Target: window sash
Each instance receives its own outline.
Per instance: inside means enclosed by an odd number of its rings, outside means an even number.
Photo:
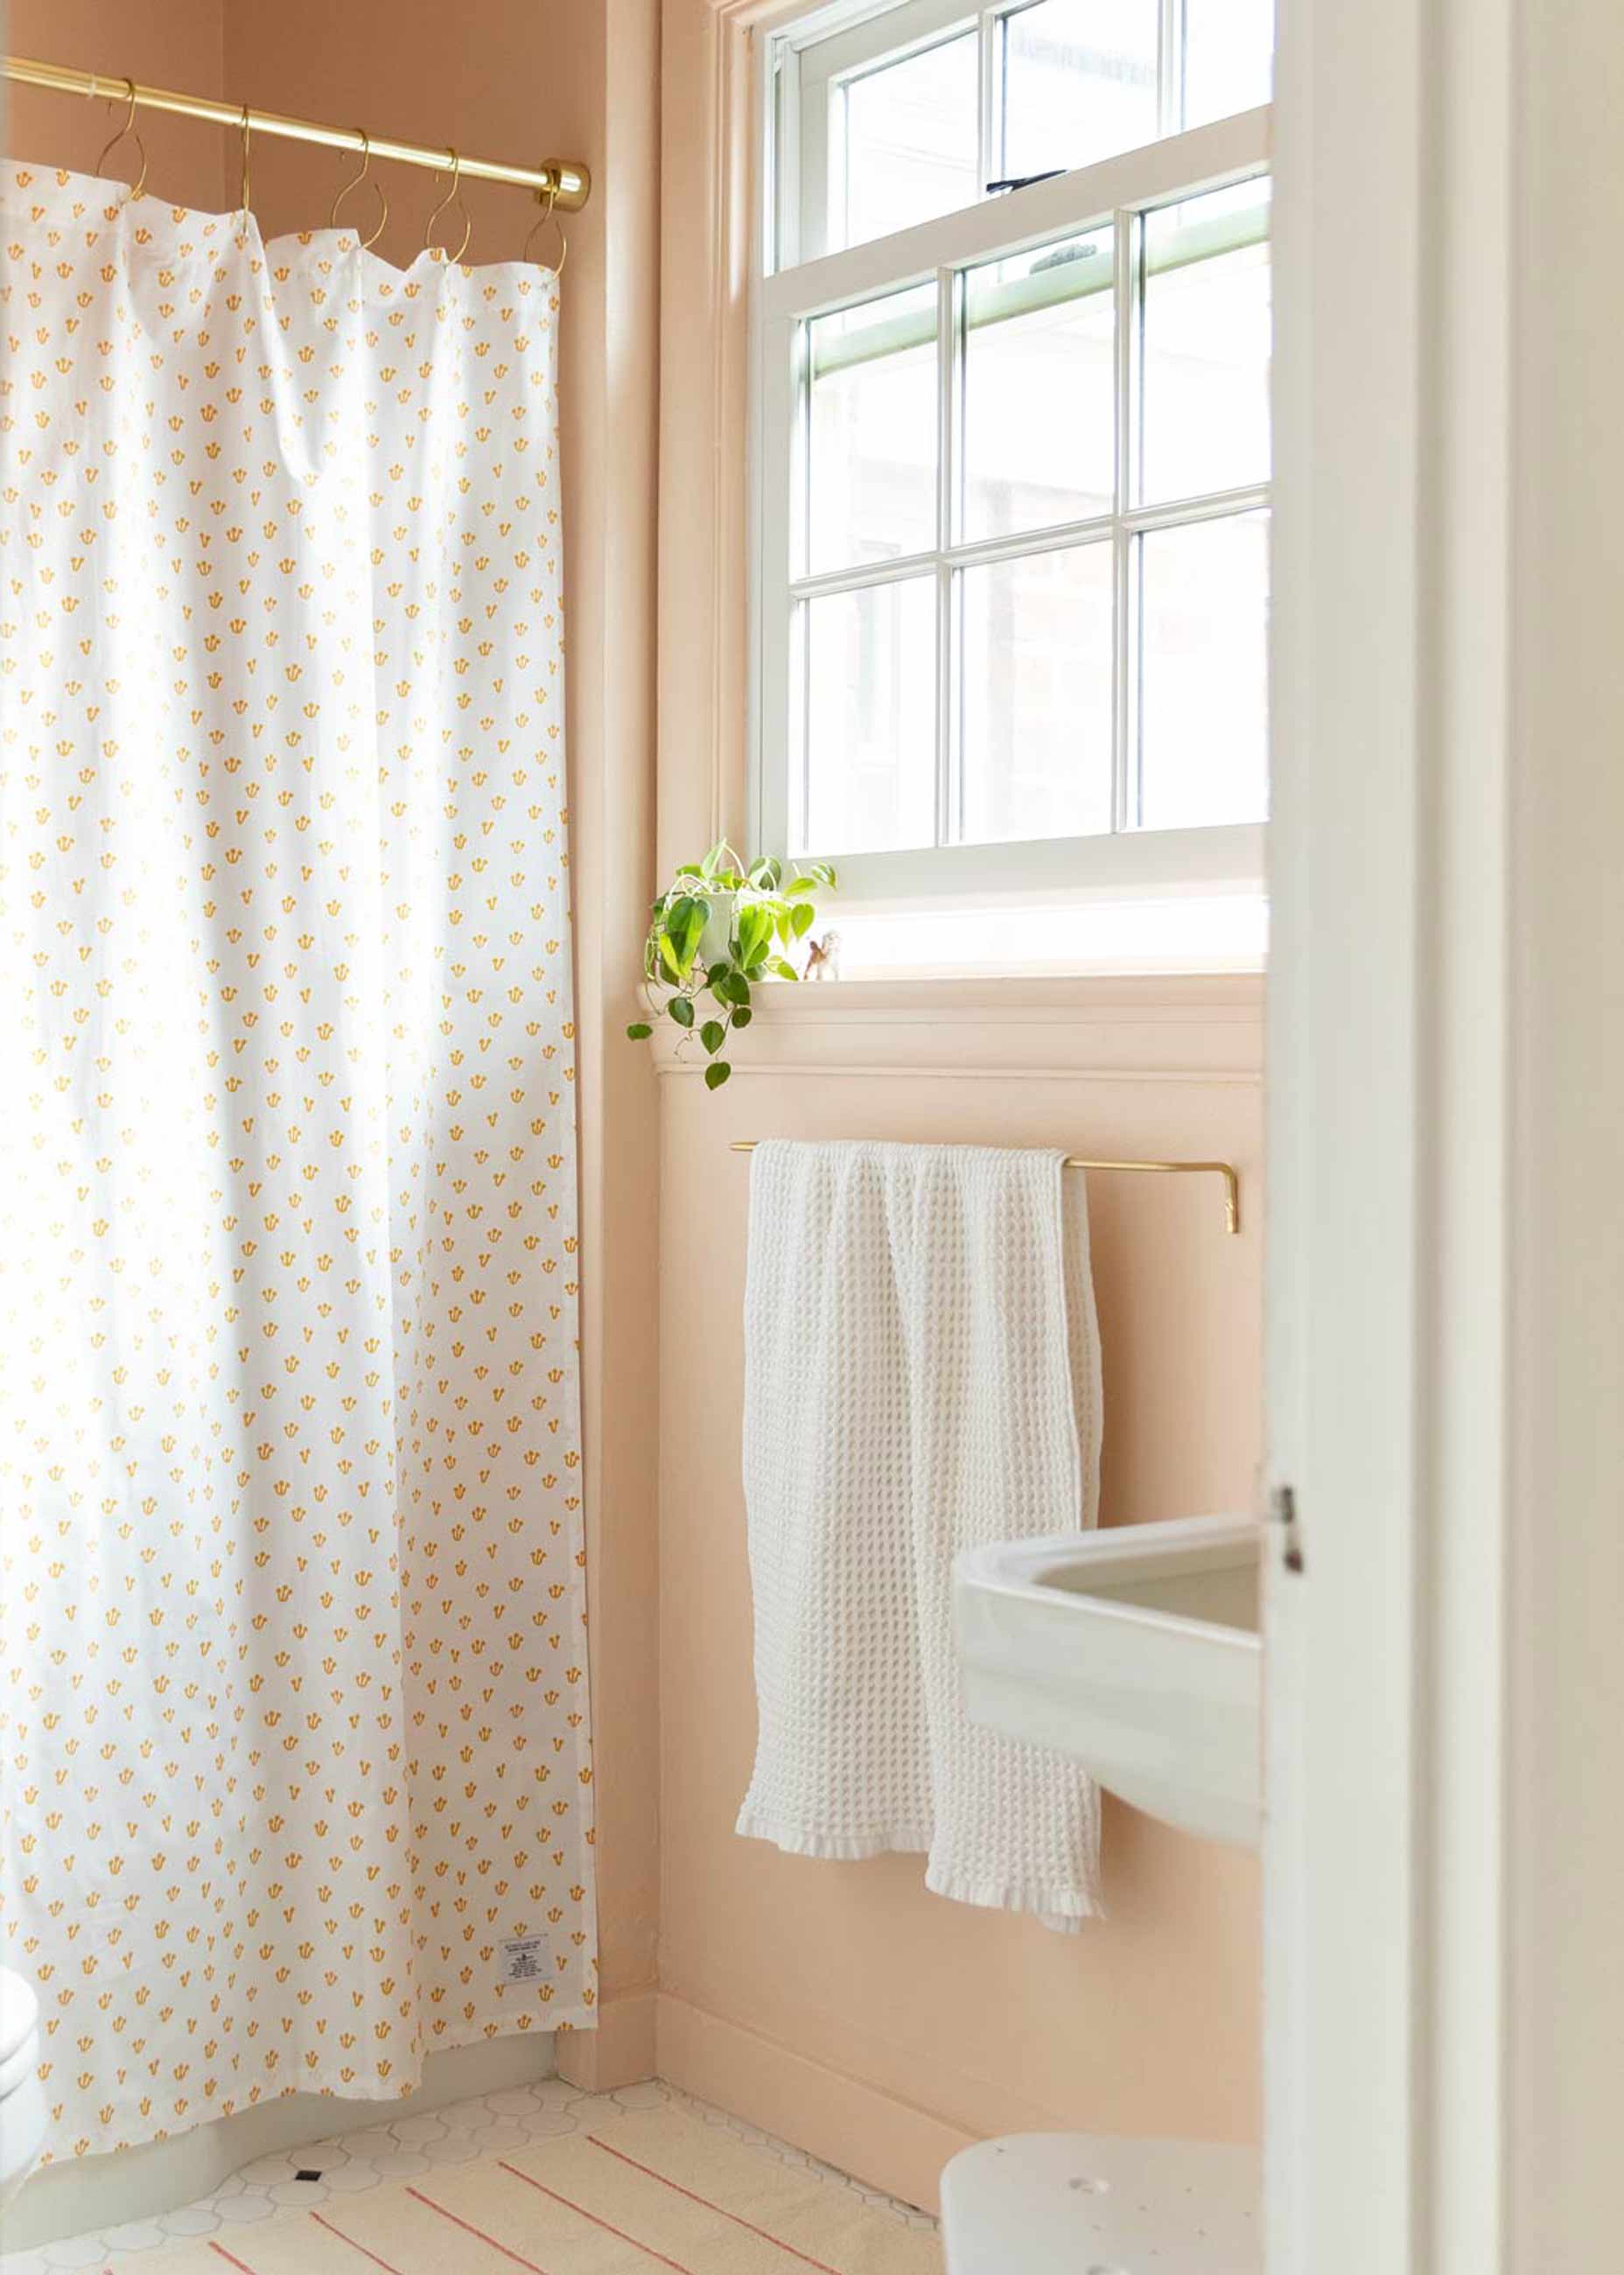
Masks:
[[[826,254],[831,156],[830,91],[972,30],[978,37],[978,176],[983,185],[1004,171],[1003,123],[996,103],[1005,64],[1000,50],[1008,22],[1035,4],[1037,0],[851,0],[845,5],[819,9],[809,23],[781,34],[774,43],[773,66],[776,87],[775,138],[782,154],[794,153],[795,164],[780,168],[769,267],[790,267]],[[1159,0],[1157,106],[1159,134],[1172,138],[1183,128],[1185,0]]]
[[[1144,532],[1268,505],[1267,484],[1146,507],[1130,503],[1128,421],[1117,419],[1116,512],[1080,522],[969,543],[956,541],[943,495],[936,548],[906,559],[807,576],[794,573],[795,498],[804,492],[803,390],[793,352],[804,322],[912,285],[936,283],[940,339],[951,338],[956,276],[968,266],[1015,255],[1091,228],[1114,227],[1118,405],[1131,395],[1140,281],[1130,259],[1141,215],[1256,175],[1268,167],[1271,112],[1265,106],[1134,150],[928,223],[758,280],[754,337],[759,479],[753,586],[755,691],[752,723],[752,836],[762,850],[783,853],[793,835],[792,798],[804,795],[791,722],[805,712],[793,635],[798,602],[814,596],[893,582],[910,571],[937,578],[937,767],[940,828],[956,790],[950,616],[959,569],[1107,539],[1115,548],[1116,681],[1114,826],[1110,834],[985,845],[944,844],[888,854],[835,851],[846,889],[860,898],[957,897],[1049,888],[1143,893],[1206,884],[1255,884],[1262,876],[1263,825],[1218,825],[1168,832],[1130,827],[1131,760],[1137,729],[1128,669],[1134,544]],[[954,358],[938,357],[938,479],[948,483]]]
[[[786,177],[778,222],[780,259],[788,263],[821,256],[826,252],[831,155],[830,90],[978,26],[978,17],[991,18],[993,11],[960,0],[902,0],[902,4],[884,7],[847,28],[820,34],[809,40],[786,40],[781,61],[781,123],[793,107],[798,162],[793,177]],[[979,163],[986,159],[990,101],[988,33],[983,29],[979,42]]]

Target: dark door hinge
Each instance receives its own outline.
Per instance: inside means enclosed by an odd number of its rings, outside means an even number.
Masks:
[[[1286,1571],[1299,1575],[1305,1568],[1294,1486],[1283,1484],[1273,1488],[1269,1500],[1269,1517],[1281,1531],[1281,1561]]]

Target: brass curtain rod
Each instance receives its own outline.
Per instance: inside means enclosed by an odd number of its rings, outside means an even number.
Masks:
[[[1220,1160],[1096,1160],[1068,1155],[1061,1166],[1074,1169],[1158,1174],[1213,1174],[1223,1178],[1225,1191],[1226,1230],[1232,1235],[1239,1234],[1239,1176],[1232,1164]],[[730,1150],[736,1153],[752,1153],[761,1141],[756,1139],[733,1140]]]
[[[444,172],[449,170],[450,147],[434,148],[263,111],[208,98],[131,82],[127,79],[8,56],[4,60],[4,76],[12,81],[52,91],[121,102],[240,130],[332,147],[381,160]],[[533,168],[459,155],[458,169],[462,178],[487,180],[530,189],[540,201],[549,198],[558,212],[578,212],[586,204],[591,186],[590,170],[579,161],[550,160]]]

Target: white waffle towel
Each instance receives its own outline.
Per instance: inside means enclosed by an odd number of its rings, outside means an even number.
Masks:
[[[854,1860],[888,1851],[925,1852],[927,1887],[965,1902],[1033,1913],[1065,1930],[1099,1912],[1098,1790],[1073,1763],[972,1725],[963,1707],[949,1616],[951,1566],[957,1552],[986,1542],[1075,1530],[1096,1522],[1100,1414],[1099,1356],[1082,1181],[1064,1179],[1060,1152],[770,1140],[753,1153],[745,1310],[744,1483],[754,1600],[759,1751],[736,1830],[801,1855]]]

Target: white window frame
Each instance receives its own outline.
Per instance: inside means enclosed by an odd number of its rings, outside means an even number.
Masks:
[[[791,842],[791,703],[797,699],[791,610],[797,600],[894,578],[904,563],[805,577],[794,574],[792,502],[804,397],[793,359],[805,320],[933,279],[942,298],[942,337],[947,337],[956,273],[967,264],[1017,253],[1061,237],[1108,226],[1114,231],[1117,356],[1134,354],[1137,221],[1147,211],[1268,171],[1272,114],[1268,105],[1163,140],[882,238],[757,277],[753,330],[757,446],[753,593],[752,843],[783,856]],[[884,905],[999,900],[1018,895],[1137,897],[1196,890],[1260,891],[1264,874],[1265,824],[1244,823],[1161,831],[1127,826],[1129,739],[1136,730],[1127,680],[1131,540],[1144,531],[1266,507],[1269,485],[1148,508],[1127,505],[1128,435],[1117,435],[1117,511],[1087,522],[975,544],[946,545],[918,558],[937,576],[939,669],[948,670],[947,631],[954,571],[979,561],[1108,538],[1116,549],[1118,684],[1114,827],[1110,834],[876,852],[805,847],[804,856],[836,861],[846,900]],[[942,354],[938,370],[940,479],[948,483],[954,363]],[[950,707],[938,693],[938,776],[948,779]]]
[[[793,161],[777,168],[777,194],[767,267],[783,268],[827,253],[830,90],[972,30],[978,36],[979,159],[981,173],[1002,172],[1006,161],[993,110],[997,81],[995,49],[1004,23],[1038,1],[1034,0],[849,0],[849,5],[822,8],[780,35],[774,60],[774,125],[782,154]],[[1159,0],[1158,134],[1171,137],[1182,128],[1185,0]]]

